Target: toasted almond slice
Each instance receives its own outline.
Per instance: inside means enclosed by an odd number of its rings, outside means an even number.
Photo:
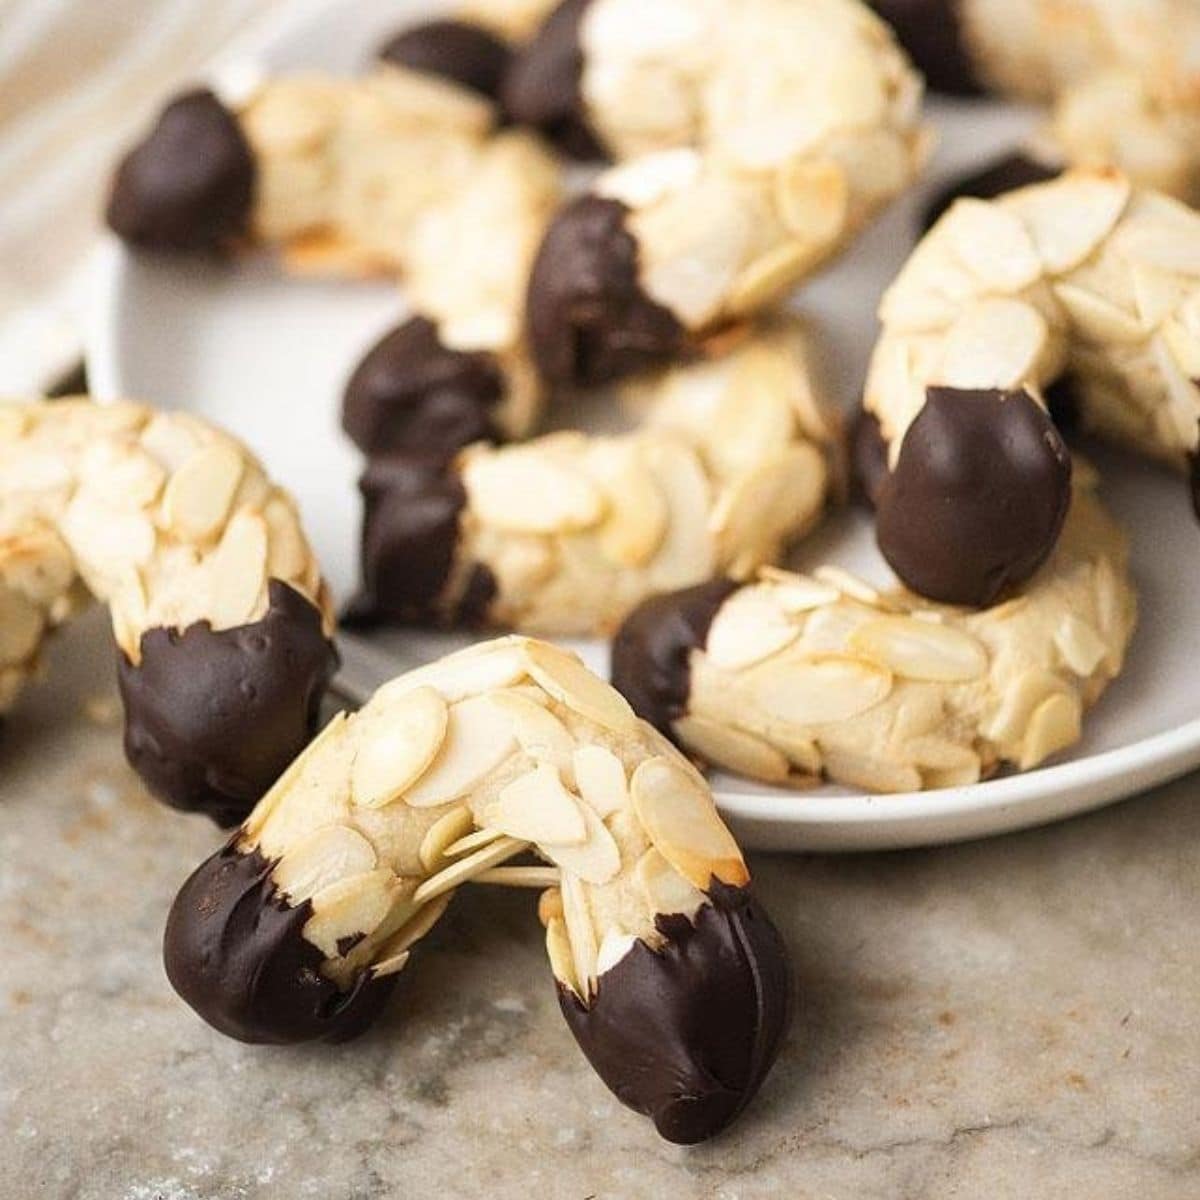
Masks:
[[[443,814],[427,831],[419,847],[418,857],[425,870],[432,873],[442,866],[449,847],[468,833],[474,825],[474,818],[469,805],[462,804]]]
[[[750,696],[766,714],[791,726],[806,726],[847,720],[869,710],[887,698],[893,687],[892,672],[882,665],[862,659],[838,654],[822,654],[809,657],[773,660],[751,669],[746,678]]]
[[[829,245],[841,235],[848,222],[849,185],[844,168],[834,160],[813,159],[810,155],[801,155],[778,167],[774,176],[774,199],[781,222],[792,235],[806,244]]]
[[[684,587],[710,578],[715,571],[716,557],[714,540],[700,514],[710,511],[712,500],[710,482],[694,449],[680,442],[663,438],[647,444],[645,450],[646,459],[666,500],[669,516],[666,534],[653,559],[647,566],[647,581],[654,590],[666,591]]]
[[[734,316],[749,316],[770,302],[782,296],[803,277],[806,272],[817,263],[828,244],[817,242],[789,240],[779,244],[766,254],[751,262],[730,285],[725,304],[727,311]]]
[[[1090,677],[1107,656],[1108,648],[1102,637],[1093,627],[1076,616],[1067,615],[1056,630],[1054,637],[1055,644],[1066,665],[1076,674],[1084,678]]]
[[[565,921],[562,916],[552,916],[546,924],[546,948],[552,971],[559,984],[572,992],[580,999],[584,999],[582,990],[576,981],[571,942],[567,932]]]
[[[208,567],[212,590],[211,617],[214,630],[229,629],[245,623],[250,619],[264,589],[268,548],[266,524],[256,513],[244,511],[235,514],[227,526],[220,542],[208,559]]]
[[[535,445],[501,450],[477,455],[469,460],[463,470],[463,480],[471,509],[483,522],[503,530],[528,533],[551,533],[576,531],[595,526],[604,517],[605,505],[603,494],[580,470],[572,469]]]
[[[162,512],[165,526],[182,540],[201,541],[217,535],[225,522],[244,471],[243,455],[232,445],[223,441],[208,444],[197,450],[170,476],[163,495]]]
[[[547,763],[543,763],[503,788],[495,799],[487,804],[479,816],[480,822],[509,836],[540,845],[579,846],[586,840],[588,832],[581,805],[563,785],[558,769]]]
[[[563,913],[562,897],[560,887],[556,885],[546,889],[538,899],[538,916],[544,928],[548,926],[551,920],[556,917],[561,918]]]
[[[398,893],[398,882],[393,872],[385,867],[355,875],[331,884],[311,896],[312,915],[303,927],[303,937],[319,948],[328,960],[343,957],[337,943],[347,938],[370,935],[389,915]]]
[[[295,906],[330,885],[348,877],[372,871],[377,865],[377,855],[371,843],[357,830],[339,824],[315,830],[285,853],[272,872],[272,878],[277,887],[287,895],[291,904]]]
[[[986,647],[974,637],[960,629],[901,616],[878,617],[857,628],[849,637],[849,647],[883,664],[898,676],[914,680],[951,683],[968,682],[985,674],[990,663]]]
[[[372,705],[365,724],[358,727],[358,747],[352,769],[352,796],[355,804],[366,807],[381,808],[396,800],[429,768],[442,746],[448,726],[449,709],[441,694],[429,687],[420,687],[380,706]]]
[[[1060,692],[1044,700],[1033,712],[1023,740],[1019,768],[1026,770],[1038,765],[1054,754],[1074,744],[1081,737],[1082,705],[1077,696]]]
[[[684,914],[690,918],[705,901],[705,894],[671,866],[658,850],[652,847],[643,854],[635,868],[635,875],[649,910],[655,914]]]
[[[575,977],[587,995],[594,990],[598,949],[587,893],[579,879],[571,875],[564,875],[560,886],[563,902],[564,916],[571,952]]]
[[[573,763],[576,785],[584,801],[603,819],[626,807],[629,799],[628,786],[624,767],[619,758],[609,750],[599,745],[589,744],[574,750]]]
[[[1004,292],[1015,293],[1035,283],[1042,274],[1042,263],[1031,238],[1020,220],[1000,205],[965,197],[953,205],[942,228],[942,235],[948,237],[958,260],[986,285]]]
[[[630,733],[634,726],[636,717],[624,697],[586,668],[577,656],[545,642],[531,640],[524,646],[525,658],[529,674],[549,695],[581,716],[617,733]]]
[[[563,869],[564,875],[573,875],[589,883],[600,885],[607,883],[619,873],[621,864],[619,847],[603,822],[588,805],[578,805],[586,826],[586,840],[578,846],[545,843],[538,846],[539,853]]]
[[[739,670],[770,657],[789,646],[799,637],[801,629],[775,601],[774,589],[754,586],[741,589],[722,604],[710,626],[704,650],[715,666],[728,670]]]
[[[1104,345],[1111,342],[1133,344],[1143,341],[1150,331],[1137,316],[1088,289],[1061,281],[1053,289],[1056,297],[1063,304],[1079,336],[1089,341]]]
[[[759,738],[725,724],[692,714],[681,718],[674,723],[674,729],[682,744],[711,764],[768,783],[781,783],[787,780],[790,770],[788,759],[771,745]]]
[[[410,958],[410,952],[405,951],[373,963],[370,968],[371,975],[376,979],[398,974],[407,964]]]
[[[569,783],[573,777],[572,761],[575,743],[563,723],[541,704],[515,690],[491,692],[489,699],[511,722],[514,735],[523,750],[535,760],[552,764]]]
[[[555,867],[517,866],[492,868],[481,873],[472,880],[472,884],[541,889],[557,887],[561,879],[561,874]]]
[[[771,585],[774,600],[785,611],[795,616],[836,602],[842,594],[838,588],[803,575],[764,565],[760,572],[760,577]]]
[[[483,828],[460,838],[447,846],[444,853],[447,858],[457,857],[470,853],[483,846],[489,845],[504,835],[500,831],[490,828]]]
[[[836,590],[839,594],[873,607],[878,607],[884,604],[884,598],[878,589],[862,578],[843,568],[832,564],[823,564],[814,570],[814,575],[819,582]]]
[[[507,837],[502,837],[472,855],[457,860],[422,883],[413,894],[413,901],[418,904],[425,904],[469,881],[482,872],[519,854],[528,848],[528,843]]]
[[[737,844],[719,817],[709,791],[697,785],[694,777],[670,758],[660,756],[644,760],[633,774],[631,794],[636,813],[653,845],[674,868],[701,890],[708,889],[714,876],[730,886],[744,886],[750,879]]]
[[[587,468],[604,487],[608,505],[608,516],[599,531],[600,545],[606,555],[616,563],[629,567],[640,567],[652,558],[663,541],[669,521],[666,502],[651,473],[642,461],[636,441],[600,440],[593,444],[587,457]]]
[[[1074,172],[1052,183],[1015,192],[1003,204],[1023,221],[1048,272],[1061,275],[1081,265],[1112,231],[1129,203],[1130,182],[1115,174]]]
[[[1031,383],[1039,383],[1050,357],[1053,344],[1046,320],[1036,308],[1024,302],[1000,298],[978,301],[962,313],[945,338],[937,382],[961,389],[995,388],[1012,389]]]
[[[404,953],[428,934],[447,909],[453,897],[453,892],[445,892],[420,906],[415,913],[378,948],[377,957],[384,961]]]
[[[835,747],[824,746],[824,763],[826,772],[831,779],[849,786],[862,788],[867,791],[888,794],[903,794],[920,791],[922,786],[922,776],[915,766],[908,763],[892,763]]]
[[[636,936],[616,929],[608,929],[605,934],[598,949],[595,965],[595,973],[598,978],[614,967],[632,950],[639,940]]]
[[[392,697],[424,686],[433,687],[451,704],[497,689],[507,688],[517,684],[525,677],[526,667],[523,649],[526,639],[521,637],[505,637],[470,647],[390,681],[376,693],[376,702],[390,701]]]
[[[516,751],[517,745],[509,719],[491,701],[487,694],[468,698],[450,706],[444,741],[436,758],[417,782],[404,793],[404,801],[412,807],[435,807],[462,798]]]

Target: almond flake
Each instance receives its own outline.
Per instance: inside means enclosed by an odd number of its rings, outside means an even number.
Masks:
[[[488,846],[467,857],[457,860],[422,883],[413,894],[413,902],[420,904],[425,904],[469,881],[482,872],[519,854],[528,848],[528,843],[507,837],[500,837]]]
[[[586,831],[585,841],[576,846],[548,843],[538,845],[538,852],[562,869],[564,876],[572,875],[586,882],[597,885],[608,883],[619,873],[621,866],[620,851],[611,833],[590,806],[581,804],[577,807],[584,820]]]
[[[1048,272],[1063,274],[1081,265],[1111,233],[1129,203],[1130,189],[1128,181],[1118,176],[1073,172],[1054,182],[1017,191],[1003,203],[1023,221]]]
[[[616,755],[602,746],[592,744],[580,747],[574,751],[573,766],[576,785],[582,798],[602,820],[625,808],[629,799],[628,787],[624,766]]]
[[[611,928],[605,934],[598,949],[595,965],[595,973],[598,978],[614,967],[632,950],[639,940],[636,936]]]
[[[561,873],[556,868],[531,866],[491,868],[474,877],[472,884],[540,889],[557,887],[561,879]]]
[[[360,832],[345,825],[334,825],[315,830],[301,840],[284,854],[272,872],[272,878],[277,887],[287,895],[294,907],[329,885],[351,876],[373,871],[377,865],[377,856],[374,847]]]
[[[556,885],[545,890],[540,896],[538,902],[538,917],[544,928],[548,926],[551,920],[556,917],[561,918],[563,914],[562,896],[560,888]]]
[[[446,702],[438,692],[428,687],[420,687],[382,705],[371,705],[365,729],[360,721],[358,728],[358,748],[352,768],[352,795],[354,804],[379,809],[394,801],[428,769],[441,748],[447,732],[449,712]]]
[[[167,483],[162,502],[164,523],[175,535],[185,541],[202,541],[214,536],[221,530],[228,515],[244,471],[243,455],[233,446],[225,442],[213,442],[197,450],[173,473]]]
[[[546,948],[552,971],[559,984],[568,989],[583,1000],[582,990],[576,982],[571,942],[567,933],[565,921],[561,916],[555,916],[550,918],[546,926]]]
[[[554,766],[570,785],[573,778],[573,757],[575,742],[561,721],[538,702],[515,690],[492,692],[488,698],[511,722],[514,735],[521,747],[530,757]]]
[[[496,799],[487,804],[478,817],[480,822],[509,836],[540,845],[579,846],[587,839],[588,831],[580,804],[563,785],[558,769],[544,762],[503,788]]]
[[[464,797],[518,749],[509,719],[491,701],[487,694],[468,698],[450,706],[444,739],[440,750],[430,766],[404,794],[404,802],[413,807],[436,807]]]
[[[725,724],[692,714],[678,719],[672,726],[681,743],[707,762],[735,773],[768,783],[781,783],[786,781],[791,771],[787,758],[771,745],[759,738]]]
[[[744,886],[750,878],[736,843],[718,816],[710,791],[697,785],[694,777],[670,758],[662,756],[644,760],[634,773],[631,783],[631,794],[635,811],[653,845],[674,868],[701,890],[707,890],[714,876],[730,886]]]
[[[384,685],[376,694],[376,701],[389,701],[394,696],[424,686],[435,688],[451,704],[487,692],[516,685],[525,677],[526,668],[523,650],[526,639],[518,637],[506,637],[472,646],[401,676]]]
[[[880,664],[840,654],[822,654],[809,657],[773,660],[752,669],[746,676],[749,694],[758,707],[771,718],[790,726],[808,726],[848,720],[869,710],[886,699],[893,688],[892,672]]]
[[[959,629],[898,616],[876,618],[857,628],[850,636],[849,647],[883,664],[900,677],[923,681],[953,683],[969,682],[985,674],[989,664],[988,651],[977,639]]]
[[[344,939],[358,935],[369,936],[387,919],[398,894],[398,882],[391,869],[381,868],[342,879],[323,888],[311,897],[312,914],[302,930],[304,938],[317,947],[330,960],[339,958],[338,943]]]
[[[1108,647],[1100,634],[1091,626],[1076,616],[1067,615],[1055,632],[1054,638],[1055,644],[1065,663],[1075,674],[1083,678],[1089,678],[1106,658]]]
[[[408,950],[373,963],[370,968],[371,975],[377,979],[397,974],[406,966],[410,958]]]
[[[627,701],[614,689],[587,669],[577,656],[545,642],[530,640],[524,647],[525,659],[529,675],[552,697],[583,717],[617,733],[626,734],[632,731],[636,718]]]
[[[467,834],[474,826],[474,818],[469,806],[464,804],[451,809],[440,817],[429,827],[419,847],[418,856],[425,871],[432,873],[441,867],[449,847]]]
[[[722,604],[710,626],[703,650],[716,667],[729,670],[738,670],[770,657],[787,647],[799,637],[801,629],[774,601],[773,589],[765,587],[747,587],[736,593]]]
[[[635,868],[635,876],[649,910],[654,914],[682,914],[691,918],[705,902],[705,895],[674,868],[653,846],[643,854]]]
[[[422,905],[400,928],[390,935],[377,951],[380,960],[385,961],[406,952],[429,933],[448,908],[453,896],[452,892],[446,892]]]
[[[563,903],[565,927],[568,937],[574,975],[585,995],[590,995],[594,989],[598,948],[587,895],[579,879],[569,875],[563,877],[560,887]]]
[[[1033,712],[1023,740],[1019,765],[1023,771],[1038,765],[1054,754],[1074,744],[1081,737],[1082,706],[1078,696],[1058,693],[1043,701]]]
[[[582,472],[556,460],[533,445],[477,455],[469,460],[463,470],[463,482],[468,495],[470,508],[481,520],[497,529],[521,533],[552,533],[578,531],[597,525],[604,516],[606,507],[602,493]]]
[[[250,620],[265,588],[268,543],[266,525],[260,516],[248,512],[238,512],[230,521],[219,544],[207,561],[212,590],[211,615],[213,628],[219,630],[237,627]]]

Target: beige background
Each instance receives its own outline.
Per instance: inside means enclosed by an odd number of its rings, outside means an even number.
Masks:
[[[256,22],[287,8],[286,0],[0,0],[0,395],[39,391],[72,366],[78,355],[86,304],[86,280],[81,268],[99,224],[107,175],[116,155],[174,88],[192,79],[219,48]]]

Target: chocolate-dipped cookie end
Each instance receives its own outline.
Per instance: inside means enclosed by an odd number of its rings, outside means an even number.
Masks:
[[[690,684],[690,651],[705,644],[710,626],[722,604],[739,586],[721,577],[684,590],[654,596],[642,602],[626,618],[613,641],[611,657],[611,681],[639,715],[668,736],[672,736],[672,723],[687,712]]]
[[[1062,529],[1071,498],[1071,460],[1065,444],[1045,411],[1026,392],[974,391],[935,387],[928,389],[926,403],[906,432],[895,468],[879,488],[877,498],[877,539],[885,558],[907,586],[927,598],[944,603],[984,607],[1028,580],[1050,555]]]
[[[166,106],[148,136],[125,156],[115,173],[106,212],[107,223],[116,234],[129,243],[150,249],[180,251],[217,251],[245,234],[249,226],[256,174],[253,153],[235,117],[209,89],[197,89],[180,95]]]
[[[174,808],[205,813],[225,828],[239,822],[313,736],[320,702],[336,666],[337,655],[323,632],[320,613],[304,596],[278,580],[269,582],[269,608],[260,621],[217,632],[205,621],[179,632],[158,628],[142,635],[140,664],[119,655],[118,678],[126,715],[125,746],[127,757],[150,791]]]
[[[627,207],[619,201],[587,195],[567,204],[550,224],[532,268],[527,297],[527,327],[533,356],[543,377],[553,384],[586,386],[603,383],[658,364],[682,352],[687,339],[675,315],[645,294],[638,276],[638,244],[626,227]]]
[[[777,1056],[789,1017],[791,984],[787,955],[781,936],[747,889],[729,887],[713,880],[709,902],[696,913],[695,923],[680,915],[660,916],[656,923],[664,943],[656,950],[639,941],[617,964],[601,975],[587,1006],[570,990],[559,986],[559,1003],[575,1038],[603,1081],[626,1106],[651,1117],[661,1137],[679,1144],[696,1144],[724,1130],[752,1099]]]
[[[871,7],[892,26],[897,38],[933,90],[952,95],[975,96],[982,94],[984,89],[965,38],[960,11],[961,0],[869,0]]]
[[[364,970],[351,990],[343,992],[320,972],[323,957],[319,949],[301,935],[312,912],[310,900],[290,907],[271,879],[272,864],[256,849],[240,850],[237,836],[200,865],[183,885],[170,910],[163,941],[164,967],[174,989],[206,1022],[225,1035],[247,1043],[286,1044],[315,1040],[343,1041],[362,1033],[379,1014],[396,983],[395,975],[378,980]]]
[[[436,19],[408,28],[388,40],[379,50],[378,57],[384,62],[445,79],[490,98],[497,98],[513,55],[506,44],[481,26],[453,19]]]

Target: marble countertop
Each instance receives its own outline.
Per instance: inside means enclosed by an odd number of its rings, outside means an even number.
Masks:
[[[622,1109],[587,1068],[559,1018],[530,894],[475,890],[461,897],[407,974],[385,1019],[363,1039],[343,1047],[253,1048],[228,1041],[204,1026],[172,993],[160,968],[159,941],[166,908],[181,879],[218,841],[213,827],[156,806],[123,764],[108,642],[98,613],[58,639],[48,676],[6,724],[0,744],[0,1192],[6,1200],[232,1200],[314,1196],[329,1200],[387,1197],[691,1197],[736,1200],[785,1195],[800,1200],[941,1200],[948,1197],[1179,1200],[1200,1195],[1200,870],[1200,780],[1192,778],[1135,801],[1058,827],[961,847],[878,856],[754,858],[758,888],[792,948],[801,1005],[779,1064],[752,1110],[724,1138],[690,1151],[659,1142],[648,1123]]]

